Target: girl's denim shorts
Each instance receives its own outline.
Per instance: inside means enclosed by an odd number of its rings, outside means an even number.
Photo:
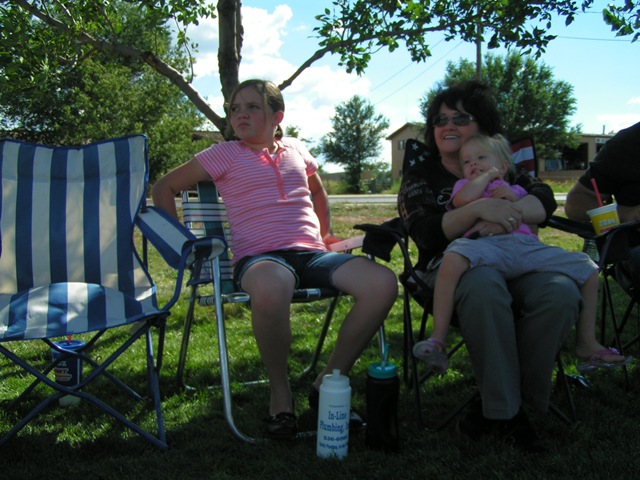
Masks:
[[[352,259],[360,257],[351,254],[334,252],[321,252],[286,250],[269,251],[255,256],[244,257],[238,261],[234,268],[234,282],[239,289],[242,277],[249,267],[261,261],[270,261],[275,262],[290,270],[296,279],[296,288],[335,288],[332,281],[333,273],[339,266]]]

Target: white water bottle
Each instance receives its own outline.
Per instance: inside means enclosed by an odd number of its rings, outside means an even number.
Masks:
[[[335,369],[332,374],[325,376],[319,390],[319,398],[316,453],[321,458],[334,457],[341,459],[346,457],[348,449],[350,405],[351,401],[351,390],[348,377],[340,374],[339,370]]]

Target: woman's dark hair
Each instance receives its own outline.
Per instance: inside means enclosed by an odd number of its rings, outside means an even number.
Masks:
[[[492,136],[502,132],[500,117],[494,97],[489,86],[481,82],[475,81],[466,81],[453,85],[437,94],[427,109],[427,114],[424,137],[429,153],[437,157],[439,153],[435,141],[433,119],[440,114],[440,109],[443,104],[452,109],[457,110],[461,104],[464,111],[472,115],[478,124],[480,133]]]
[[[240,83],[232,92],[229,98],[229,102],[225,106],[228,117],[230,114],[230,108],[238,92],[244,88],[251,87],[255,89],[261,96],[263,101],[263,105],[270,108],[275,112],[285,110],[285,103],[281,91],[273,82],[260,79],[250,79]],[[232,138],[234,134],[229,121],[227,121],[227,127],[226,138]],[[278,124],[275,133],[276,138],[282,138],[283,134],[282,128]]]

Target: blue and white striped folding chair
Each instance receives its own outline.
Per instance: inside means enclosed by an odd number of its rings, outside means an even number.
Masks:
[[[155,210],[144,206],[148,179],[147,140],[142,134],[76,147],[53,147],[8,140],[0,140],[0,208],[0,354],[36,378],[13,403],[26,398],[35,387],[42,384],[54,390],[0,439],[0,445],[10,439],[47,407],[63,397],[83,400],[98,407],[158,447],[167,448],[158,385],[158,372],[161,362],[165,321],[180,292],[183,267],[196,248],[193,235],[178,222]],[[113,362],[141,337],[145,338],[148,389],[155,411],[157,434],[153,435],[98,397],[101,389],[92,381],[105,377],[138,401],[144,398],[115,377]],[[179,274],[173,296],[164,307],[158,308],[155,286],[135,247],[133,234],[135,223]],[[61,362],[71,358],[81,359],[87,373],[76,386],[60,385],[47,375]],[[37,361],[20,358],[18,342],[42,341],[59,353],[54,361],[46,350],[48,364],[43,370],[33,364],[46,362],[42,357]],[[122,344],[101,355],[101,364],[92,358],[91,351],[106,330],[125,326]],[[88,334],[85,347],[74,352],[57,347],[54,338]],[[224,241],[218,239],[209,245],[208,256],[213,257],[225,249]],[[158,352],[155,358],[151,330],[158,330]],[[109,336],[109,343],[123,336]]]

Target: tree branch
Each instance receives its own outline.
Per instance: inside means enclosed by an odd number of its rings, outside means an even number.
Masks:
[[[324,56],[325,54],[333,52],[342,48],[363,43],[369,41],[375,40],[381,36],[381,33],[367,37],[351,38],[331,45],[318,50],[302,64],[294,73],[294,74],[284,81],[279,85],[280,91],[291,85],[296,78],[300,76],[302,72]],[[443,30],[440,25],[435,27],[431,27],[407,30],[401,29],[394,30],[384,33],[384,37],[400,38],[418,35],[422,35],[428,32],[439,31]]]
[[[151,52],[124,45],[115,44],[94,38],[85,31],[76,32],[71,27],[43,12],[25,0],[16,0],[14,1],[34,16],[52,27],[64,32],[73,37],[81,44],[90,45],[100,50],[115,53],[122,56],[141,60],[160,74],[166,77],[183,92],[202,114],[214,124],[221,132],[225,128],[226,120],[215,112],[201,95],[183,77],[178,71]]]

